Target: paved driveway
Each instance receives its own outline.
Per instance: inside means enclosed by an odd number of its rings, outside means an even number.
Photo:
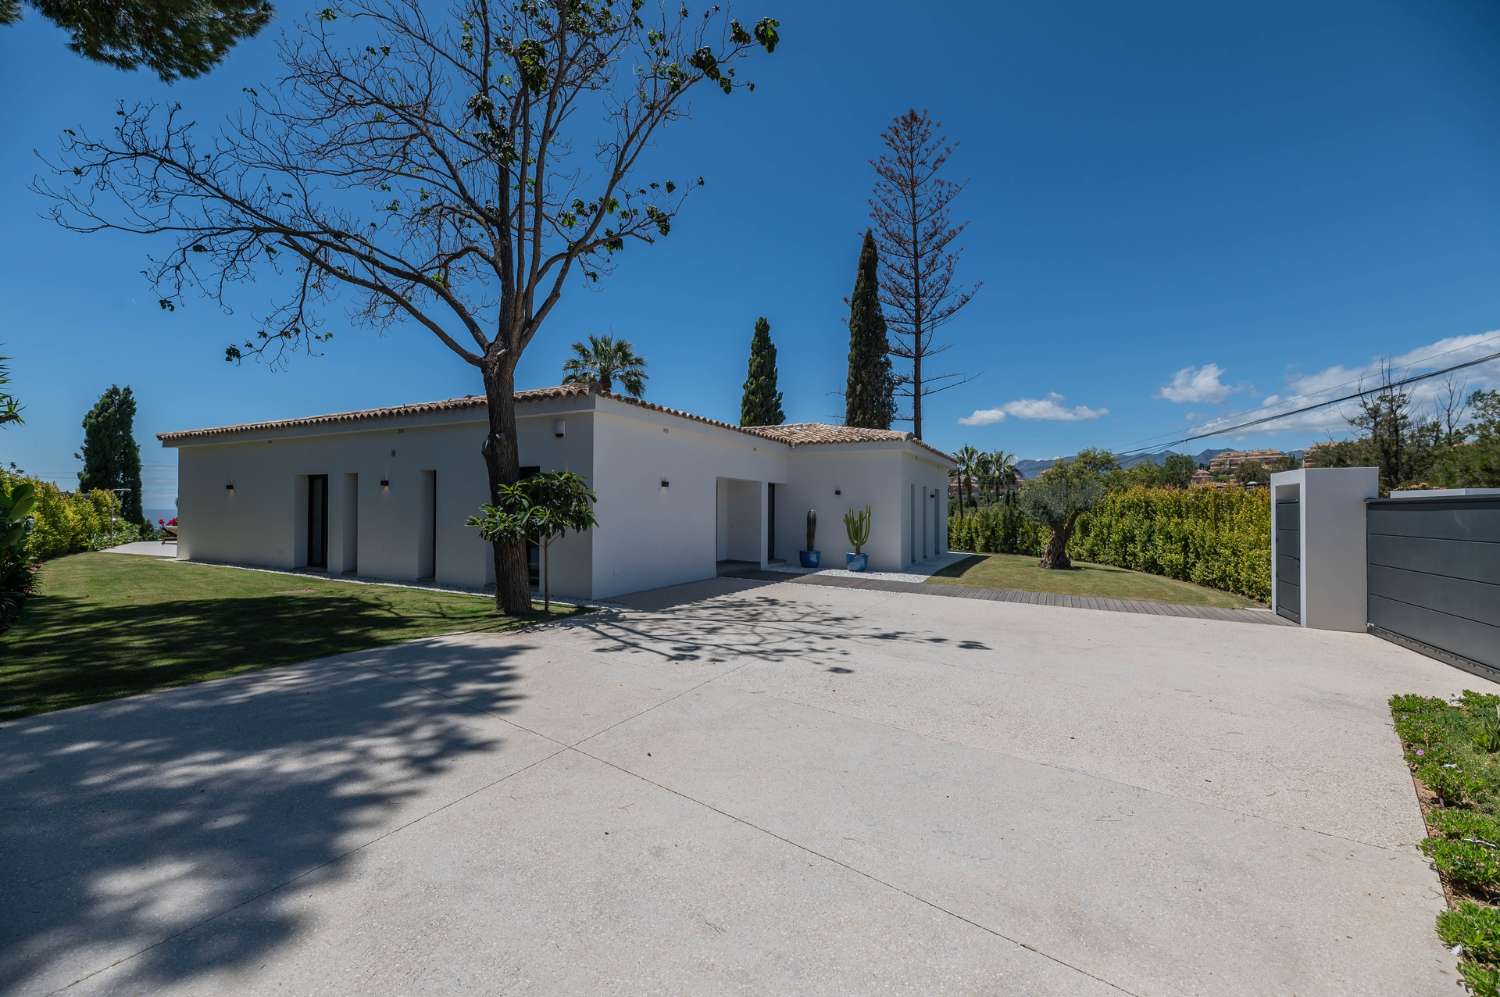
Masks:
[[[637,597],[630,608],[523,635],[429,640],[0,726],[0,992],[278,993],[555,992],[973,992],[1029,994],[1454,994],[1454,964],[1431,930],[1442,901],[1436,879],[1414,848],[1421,822],[1383,703],[1396,690],[1445,694],[1484,683],[1377,639],[1255,625],[727,580]]]

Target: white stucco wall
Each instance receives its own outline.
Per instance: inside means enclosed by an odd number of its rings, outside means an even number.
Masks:
[[[721,558],[765,563],[768,555],[768,484],[776,484],[775,555],[792,562],[803,543],[806,510],[819,509],[818,543],[828,567],[841,567],[847,544],[841,515],[869,503],[874,521],[868,551],[875,569],[897,569],[946,546],[946,502],[920,497],[946,489],[947,464],[908,442],[794,446],[599,396],[526,402],[518,412],[521,465],[579,472],[598,493],[597,529],[554,542],[550,556],[551,591],[563,597],[598,598],[710,578]],[[341,425],[289,427],[181,442],[179,460],[180,558],[285,568],[306,566],[307,475],[328,475],[328,571],[378,579],[417,581],[434,566],[438,584],[477,588],[495,582],[490,550],[464,522],[486,499],[482,410],[472,409]],[[427,484],[436,475],[436,541],[431,543],[433,506]]]
[[[1367,619],[1367,546],[1365,500],[1378,496],[1379,476],[1378,467],[1310,468],[1276,473],[1271,476],[1272,514],[1277,499],[1299,498],[1301,555],[1300,560],[1300,625],[1309,628],[1365,632]],[[1274,582],[1278,541],[1273,519],[1271,558],[1274,611],[1278,596]]]
[[[948,467],[937,457],[906,443],[826,445],[795,448],[789,465],[790,483],[778,492],[777,556],[792,561],[805,542],[805,518],[809,507],[818,511],[817,547],[822,551],[824,567],[842,567],[845,553],[852,552],[842,518],[847,511],[869,505],[872,516],[871,536],[866,548],[872,570],[899,570],[922,558],[921,505],[917,504],[919,530],[916,558],[912,556],[911,518],[913,485],[945,494]],[[934,548],[932,515],[938,516],[940,550],[946,550],[946,503],[928,500],[929,512],[927,548]]]
[[[335,575],[356,569],[361,577],[409,581],[424,575],[423,549],[432,533],[423,472],[436,472],[436,583],[475,588],[494,583],[490,549],[465,522],[488,498],[487,478],[480,449],[486,424],[472,411],[386,422],[374,431],[363,425],[285,429],[222,442],[194,442],[179,446],[179,558],[281,568],[306,566],[307,475],[325,474],[329,477],[328,570]],[[584,412],[567,413],[561,405],[529,407],[518,426],[522,464],[570,470],[591,476],[591,417]],[[591,549],[588,537],[569,536],[553,544],[551,581],[554,593],[587,597],[591,576]],[[565,437],[554,437],[555,419],[565,419]]]

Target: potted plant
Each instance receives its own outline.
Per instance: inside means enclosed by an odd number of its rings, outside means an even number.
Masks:
[[[806,548],[799,551],[799,561],[802,567],[808,569],[817,569],[820,565],[820,551],[815,548],[815,537],[817,522],[817,517],[815,509],[809,509],[806,518]]]
[[[868,554],[862,552],[863,545],[868,542],[871,527],[872,515],[868,505],[862,510],[851,509],[843,516],[849,542],[854,548],[853,553],[846,553],[846,568],[851,571],[862,572],[868,569]]]

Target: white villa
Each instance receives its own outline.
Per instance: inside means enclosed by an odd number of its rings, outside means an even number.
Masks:
[[[807,423],[744,428],[575,384],[516,393],[522,470],[573,470],[587,479],[598,496],[596,529],[551,544],[550,583],[554,595],[593,599],[714,577],[722,561],[796,564],[809,508],[818,511],[817,545],[825,568],[842,568],[848,546],[842,516],[851,508],[871,507],[874,522],[866,548],[872,570],[898,570],[946,551],[947,481],[953,458],[904,432]],[[159,434],[162,445],[179,449],[179,558],[476,588],[494,583],[491,550],[465,522],[488,498],[481,444],[487,425],[485,400],[471,396],[427,403]]]

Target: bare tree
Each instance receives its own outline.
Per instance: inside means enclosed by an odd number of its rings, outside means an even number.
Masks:
[[[264,353],[275,364],[290,347],[312,348],[331,334],[321,312],[343,291],[355,295],[351,319],[378,327],[414,321],[480,372],[486,393],[489,426],[483,446],[492,504],[519,475],[513,378],[517,363],[557,304],[570,277],[599,280],[615,251],[665,236],[691,184],[639,177],[641,158],[658,128],[687,114],[686,96],[704,81],[726,93],[754,86],[736,78],[735,64],[756,49],[774,50],[779,22],[766,18],[748,29],[712,7],[700,17],[666,6],[648,14],[640,0],[460,0],[449,15],[434,20],[423,0],[354,0],[344,7],[325,8],[281,48],[285,74],[274,87],[246,88],[247,108],[203,140],[178,104],[121,106],[109,138],[67,130],[55,182],[37,181],[62,226],[85,232],[112,230],[164,237],[174,245],[147,268],[168,311],[194,287],[225,305],[230,284],[270,273],[277,296],[256,338],[227,348],[228,360]],[[530,608],[523,543],[495,543],[496,604],[510,613]]]
[[[1347,420],[1352,426],[1366,431],[1380,470],[1380,485],[1388,491],[1407,481],[1411,470],[1407,449],[1412,423],[1410,395],[1395,384],[1396,377],[1389,360],[1382,360],[1376,373],[1377,383],[1358,398],[1358,413]]]
[[[1438,428],[1440,435],[1438,443],[1453,444],[1462,438],[1461,428],[1464,424],[1468,406],[1468,384],[1460,382],[1454,375],[1449,374],[1444,380],[1434,401],[1434,422]]]
[[[880,296],[892,338],[891,355],[911,362],[910,373],[902,375],[897,394],[911,399],[910,420],[917,438],[923,435],[923,398],[971,380],[975,374],[933,374],[925,368],[928,359],[950,348],[935,339],[938,329],[968,304],[981,285],[961,286],[954,281],[961,250],[953,245],[968,223],[951,223],[949,207],[965,185],[940,176],[955,146],[941,134],[941,125],[925,111],[910,110],[898,116],[880,137],[888,152],[872,163],[877,178],[869,205],[881,261]]]

